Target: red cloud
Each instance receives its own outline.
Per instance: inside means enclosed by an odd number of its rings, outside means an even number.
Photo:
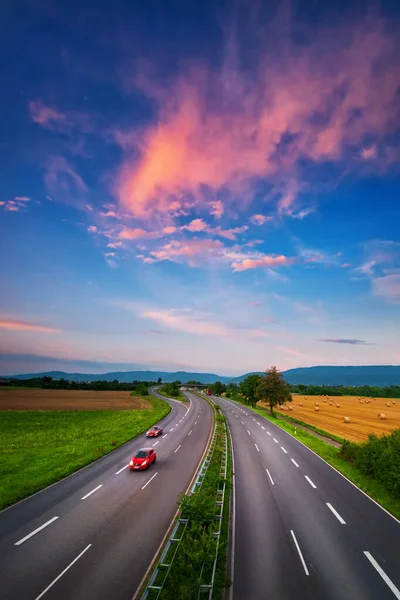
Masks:
[[[45,326],[14,320],[0,320],[0,328],[13,330],[24,331],[31,331],[45,333],[60,333],[60,330],[53,328]]]
[[[339,163],[346,157],[346,168],[374,162],[375,156],[371,149],[383,142],[395,125],[399,107],[398,92],[400,68],[396,54],[398,43],[393,35],[385,30],[383,23],[376,20],[351,28],[343,26],[311,36],[308,45],[296,46],[282,38],[283,51],[278,45],[269,53],[260,41],[259,59],[251,78],[234,64],[220,71],[206,68],[193,69],[175,81],[158,88],[141,78],[141,90],[152,95],[159,108],[159,119],[141,133],[139,145],[139,160],[126,159],[117,187],[120,201],[137,216],[149,219],[154,212],[179,214],[200,203],[208,205],[211,213],[215,215],[215,203],[205,199],[223,189],[228,191],[224,204],[231,203],[239,207],[252,201],[255,183],[267,179],[273,186],[280,213],[294,213],[298,202],[298,196],[305,184],[301,174],[302,158],[316,163],[329,160]],[[366,138],[372,142],[368,149],[347,154],[347,148],[361,148]],[[268,37],[264,30],[258,37],[264,40]]]
[[[256,268],[263,267],[285,266],[291,264],[294,259],[286,257],[282,255],[278,256],[269,256],[267,255],[263,257],[258,259],[245,259],[240,262],[235,262],[231,265],[234,271],[243,271]]]

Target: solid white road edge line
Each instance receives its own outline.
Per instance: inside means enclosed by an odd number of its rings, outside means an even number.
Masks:
[[[287,454],[287,452],[285,448],[281,446],[282,451],[286,454]]]
[[[31,537],[46,527],[59,518],[60,517],[56,516],[51,519],[42,525],[26,536],[14,544],[15,545],[17,546],[22,544],[23,543]]]
[[[158,472],[156,472],[147,482],[142,488],[143,491],[151,481],[157,476]]]
[[[345,520],[340,516],[340,515],[334,508],[330,503],[326,503],[326,504],[331,511],[339,521],[342,524],[346,524]]]
[[[308,577],[309,573],[309,572],[303,556],[300,548],[296,538],[293,530],[290,530],[291,534],[295,544],[297,550],[301,561],[305,572]]]
[[[363,551],[363,553],[374,567],[385,582],[392,592],[397,599],[400,599],[400,592],[398,588],[394,584],[370,553],[369,551]]]
[[[94,493],[103,486],[102,485],[101,483],[100,485],[95,488],[83,497],[82,496],[81,500],[84,500],[90,496]]]
[[[306,475],[305,474],[305,478],[314,489],[318,488],[317,487],[310,478]]]
[[[268,475],[272,485],[274,485],[274,482],[270,473],[268,469],[266,469],[266,471]]]
[[[235,473],[234,450],[233,446],[233,442],[229,425],[227,425],[228,431],[230,437],[231,449],[232,473],[232,512],[231,517],[232,521],[231,544],[231,570],[230,574],[231,580],[231,584],[228,595],[228,600],[233,600],[234,576],[234,565],[235,551],[236,519],[236,496]]]
[[[93,544],[89,544],[68,566],[57,576],[43,592],[38,596],[37,596],[35,600],[40,600],[53,585],[71,568],[75,562],[77,562],[83,555],[92,545]]]
[[[258,452],[260,451],[256,443],[255,446]]]
[[[175,454],[181,447],[181,445],[179,445],[174,452]]]
[[[116,472],[115,475],[117,475],[121,473],[122,471],[128,467],[129,467],[129,463],[123,467]]]
[[[290,459],[294,465],[298,468],[299,468],[299,466],[297,462],[292,458]]]

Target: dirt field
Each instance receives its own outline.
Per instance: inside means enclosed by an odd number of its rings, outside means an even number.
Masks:
[[[141,397],[130,396],[130,392],[118,391],[53,390],[26,388],[27,389],[8,389],[4,388],[0,390],[0,410],[32,410],[55,411],[82,410],[119,410],[148,409],[152,408],[152,404]]]
[[[321,396],[306,396],[294,394],[292,403],[286,405],[284,410],[277,411],[305,422],[343,438],[358,442],[366,439],[371,432],[381,435],[400,427],[400,399],[376,398],[372,399],[362,398],[362,404],[357,396],[330,397],[331,406],[328,399]],[[378,416],[379,413],[384,413],[387,419],[382,421]],[[344,417],[349,417],[350,423],[344,423]],[[319,403],[319,411],[315,411],[315,403]],[[288,410],[290,405],[293,410]],[[365,400],[371,400],[367,404]],[[341,407],[336,407],[337,403]]]

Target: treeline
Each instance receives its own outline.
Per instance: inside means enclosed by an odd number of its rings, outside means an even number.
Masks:
[[[366,442],[360,443],[351,442],[345,439],[341,451],[341,456],[369,477],[375,478],[385,485],[386,488],[398,498],[400,498],[400,470],[399,466],[400,458],[400,429],[395,429],[391,433],[379,437],[375,434],[370,434]]]
[[[124,382],[119,382],[118,380],[108,381],[79,382],[62,379],[54,379],[48,376],[35,378],[25,379],[9,379],[1,381],[0,385],[4,387],[13,386],[32,388],[52,389],[75,390],[112,391],[134,391],[141,395],[148,395],[148,387],[155,384],[155,382],[144,382],[140,381]]]
[[[343,386],[322,386],[298,384],[299,385],[287,385],[291,394],[299,394],[313,396],[317,395],[340,396],[357,396],[394,398],[400,398],[400,386],[391,385],[386,387],[366,386],[349,387]],[[243,381],[238,384],[230,383],[226,385],[218,381],[209,386],[213,394],[218,395],[226,393],[227,397],[234,399],[235,395],[252,396],[249,393],[256,383],[258,375],[250,375]]]
[[[180,395],[180,390],[181,382],[179,381],[175,381],[173,382],[167,383],[161,386],[160,388],[161,392],[170,397],[179,397]]]

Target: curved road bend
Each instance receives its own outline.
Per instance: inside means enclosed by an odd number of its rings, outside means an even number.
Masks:
[[[278,427],[242,405],[220,398],[214,398],[226,414],[232,435],[235,463],[236,503],[234,570],[232,596],[233,600],[259,600],[269,598],[284,600],[300,599],[349,600],[400,600],[400,523],[301,443]]]
[[[163,436],[149,443],[144,434],[66,479],[1,512],[0,517],[0,575],[2,600],[56,600],[131,600],[164,536],[176,511],[179,493],[186,491],[203,453],[211,430],[212,418],[211,410],[207,402],[194,395],[190,395],[190,408],[177,401],[170,401],[173,410],[160,423],[164,429]],[[132,454],[139,447],[153,445],[157,452],[157,462],[146,471],[132,473],[127,467]]]

